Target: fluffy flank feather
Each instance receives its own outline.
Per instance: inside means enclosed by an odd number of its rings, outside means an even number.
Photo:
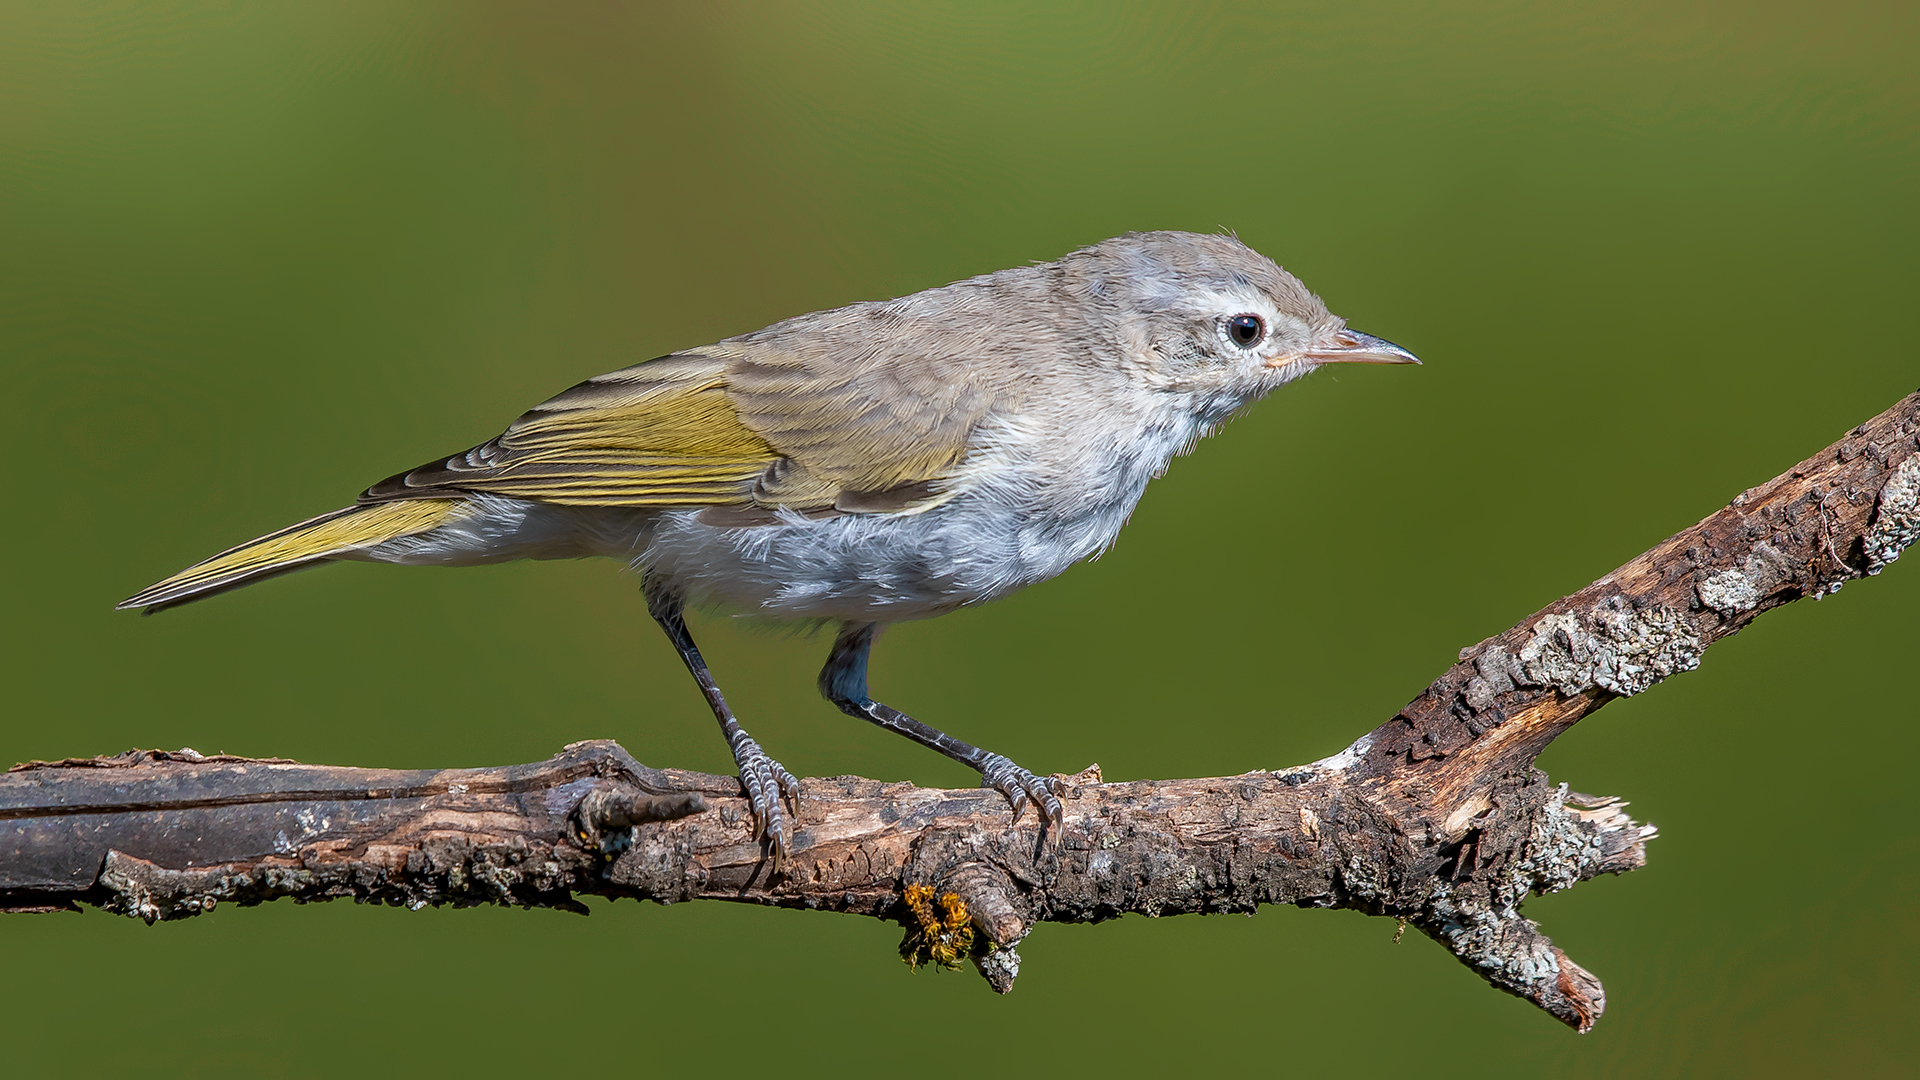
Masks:
[[[146,589],[117,605],[117,609],[142,608],[150,613],[311,565],[342,553],[367,548],[398,537],[424,532],[447,522],[466,505],[462,499],[425,499],[349,507],[305,521],[236,547],[194,565]]]

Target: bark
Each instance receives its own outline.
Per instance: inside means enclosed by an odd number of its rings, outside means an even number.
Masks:
[[[859,913],[903,924],[907,960],[955,966],[970,958],[997,991],[1009,991],[1021,966],[1017,946],[1037,923],[1252,910],[1262,903],[1351,908],[1404,920],[1447,947],[1489,982],[1586,1031],[1604,1011],[1604,989],[1519,913],[1526,898],[1643,865],[1653,828],[1630,820],[1617,799],[1576,794],[1532,766],[1549,742],[1591,711],[1697,665],[1704,649],[1772,608],[1878,573],[1920,534],[1920,392],[1586,588],[1478,644],[1399,713],[1334,757],[1298,768],[1205,779],[1103,783],[1097,767],[1065,778],[1065,827],[1043,837],[1032,813],[1016,822],[999,794],[842,777],[805,780],[800,829],[784,866],[753,838],[737,779],[641,765],[613,742],[576,743],[546,762],[490,769],[390,771],[159,751],[18,766],[0,778],[0,909],[42,912],[89,904],[155,921],[287,896],[302,902],[340,897],[409,906],[503,904],[585,911],[581,894],[672,901],[711,899]]]

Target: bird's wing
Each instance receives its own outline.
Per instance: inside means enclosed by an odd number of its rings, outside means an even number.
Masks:
[[[728,359],[728,392],[742,422],[780,452],[783,459],[756,481],[754,502],[763,506],[781,505],[803,510],[829,507],[843,513],[914,513],[939,504],[953,493],[941,483],[953,476],[972,447],[977,428],[996,408],[1016,406],[1025,389],[1006,380],[981,379],[966,344],[920,329],[892,333],[868,312],[821,325],[813,319],[789,321],[780,335],[751,335],[709,347]]]
[[[666,505],[739,505],[751,502],[753,482],[783,455],[741,422],[727,396],[724,363],[697,353],[671,355],[590,379],[531,409],[499,436],[468,451],[384,480],[360,496],[363,502],[439,497],[462,492],[490,493],[574,505],[629,506]]]
[[[744,524],[777,520],[777,508],[806,513],[911,513],[945,500],[937,482],[952,473],[966,452],[969,435],[988,409],[986,397],[938,371],[875,361],[853,365],[822,362],[819,351],[787,352],[734,340],[694,351],[674,354],[588,380],[533,408],[494,440],[376,484],[361,496],[363,502],[439,497],[462,492],[481,492],[573,505],[734,507],[722,520]]]

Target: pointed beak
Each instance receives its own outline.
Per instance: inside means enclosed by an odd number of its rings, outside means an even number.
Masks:
[[[1334,336],[1330,345],[1303,353],[1295,359],[1317,365],[1335,363],[1397,364],[1421,364],[1420,360],[1411,353],[1387,340],[1349,329],[1343,329]]]

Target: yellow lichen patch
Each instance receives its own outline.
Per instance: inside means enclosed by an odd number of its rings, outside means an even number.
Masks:
[[[929,961],[941,968],[957,971],[973,948],[973,931],[970,914],[964,901],[957,893],[949,892],[938,896],[938,911],[935,905],[935,890],[923,883],[907,887],[904,899],[917,924],[917,928],[911,929],[902,949],[903,960],[915,970]]]

